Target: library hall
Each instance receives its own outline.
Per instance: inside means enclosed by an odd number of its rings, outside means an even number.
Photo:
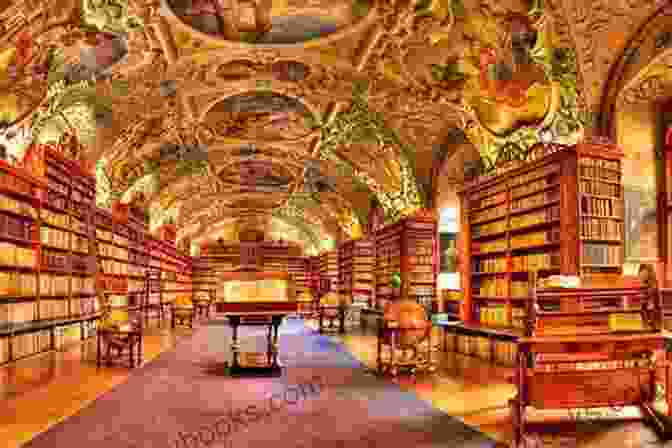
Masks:
[[[75,446],[103,448],[633,448],[672,447],[672,0],[0,0],[0,448],[47,448]]]

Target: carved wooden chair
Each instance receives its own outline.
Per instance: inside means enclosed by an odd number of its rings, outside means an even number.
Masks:
[[[195,313],[196,317],[210,318],[211,309],[214,304],[214,291],[209,291],[206,293],[197,294],[194,298],[193,302],[195,309]]]
[[[349,302],[347,297],[339,295],[334,292],[329,292],[320,299],[320,304],[318,312],[319,320],[319,331],[321,335],[326,330],[332,331],[336,330],[340,333],[345,333],[345,318]],[[338,321],[338,327],[334,324]]]
[[[178,325],[184,325],[193,328],[193,325],[196,313],[195,306],[190,296],[178,296],[172,303],[172,312],[171,327],[174,328]]]
[[[103,313],[97,331],[97,365],[100,366],[104,360],[109,366],[115,358],[120,359],[127,353],[129,362],[131,369],[142,363],[143,355],[142,357],[143,332],[142,317],[134,316],[130,315],[128,309],[124,307],[116,308],[111,307],[106,298],[103,301]]]

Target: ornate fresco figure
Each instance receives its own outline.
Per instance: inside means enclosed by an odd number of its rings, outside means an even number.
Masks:
[[[537,33],[526,16],[510,16],[507,21],[508,30],[497,48],[484,46],[480,48],[479,61],[479,87],[478,94],[472,96],[470,103],[481,125],[486,129],[496,135],[503,136],[511,133],[523,125],[540,124],[550,111],[553,92],[552,86],[542,67],[533,62],[529,57],[530,51],[536,42]]]

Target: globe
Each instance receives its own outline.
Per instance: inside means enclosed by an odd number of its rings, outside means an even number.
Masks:
[[[409,348],[415,346],[429,335],[431,328],[431,324],[427,317],[425,308],[416,302],[408,299],[401,299],[403,300],[389,302],[385,307],[383,318],[387,326],[398,328],[396,339],[397,346],[401,348]],[[392,343],[392,333],[386,333],[384,337],[386,345]]]

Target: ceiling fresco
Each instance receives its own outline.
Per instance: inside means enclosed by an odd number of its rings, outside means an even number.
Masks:
[[[208,111],[205,120],[206,124],[214,129],[217,135],[232,139],[259,141],[294,140],[304,137],[312,132],[311,124],[315,121],[312,113],[302,102],[297,99],[270,92],[252,92],[227,98],[214,106]]]
[[[348,0],[314,1],[305,2],[288,0],[235,1],[228,4],[206,0],[168,0],[165,6],[185,25],[210,36],[229,41],[265,45],[284,45],[301,43],[331,35],[362,19],[369,12],[370,6],[368,0],[346,1]]]
[[[96,163],[100,206],[109,207],[114,200],[135,201],[141,193],[152,212],[152,228],[167,219],[177,220],[180,238],[208,238],[209,228],[244,223],[283,222],[275,233],[305,226],[333,241],[362,235],[372,202],[381,203],[388,223],[431,205],[438,189],[453,188],[468,171],[484,172],[505,161],[525,158],[530,147],[540,141],[571,143],[606,126],[615,107],[664,97],[668,83],[671,11],[658,2],[547,0],[431,0],[409,1],[365,0],[190,0],[35,0],[0,4],[0,155],[15,164],[32,142],[60,142],[72,157]],[[291,233],[319,251],[306,229]]]

